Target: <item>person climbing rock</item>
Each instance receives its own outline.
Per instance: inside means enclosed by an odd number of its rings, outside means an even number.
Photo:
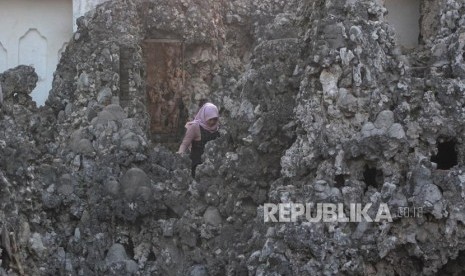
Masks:
[[[190,147],[190,157],[192,161],[192,177],[195,177],[195,171],[197,166],[202,163],[201,159],[206,143],[219,137],[219,115],[218,108],[214,104],[206,102],[208,103],[203,104],[194,119],[186,124],[186,133],[177,153],[181,154],[185,153]]]

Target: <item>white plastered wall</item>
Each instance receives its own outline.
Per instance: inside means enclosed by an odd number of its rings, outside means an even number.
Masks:
[[[72,0],[0,0],[0,73],[19,64],[33,65],[39,77],[36,89],[32,92],[32,97],[38,105],[42,105],[47,98],[52,85],[53,75],[61,54],[72,35]]]
[[[420,26],[419,22],[420,18],[420,0],[385,0],[384,4],[388,11],[388,16],[387,14],[386,19],[391,26],[393,26],[396,32],[396,37],[399,44],[407,48],[413,48],[418,46],[418,39],[420,32]]]

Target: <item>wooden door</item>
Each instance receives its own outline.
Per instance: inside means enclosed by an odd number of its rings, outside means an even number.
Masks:
[[[154,40],[146,40],[144,43],[144,50],[146,65],[146,81],[147,107],[150,114],[150,126],[152,138],[158,142],[169,142],[163,140],[170,139],[175,139],[179,132],[181,114],[183,109],[182,96],[182,91],[184,87],[183,64],[183,43],[177,40],[158,39]]]

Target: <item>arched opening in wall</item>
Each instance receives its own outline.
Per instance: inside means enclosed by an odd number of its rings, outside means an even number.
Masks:
[[[146,69],[146,104],[150,117],[150,136],[153,142],[158,143],[162,143],[171,149],[175,150],[179,143],[184,131],[184,124],[187,119],[187,111],[182,99],[184,87],[184,44],[181,40],[169,39],[149,39],[144,41],[143,47]]]
[[[432,156],[431,161],[437,164],[437,169],[444,170],[448,170],[458,164],[458,156],[456,148],[456,143],[455,139],[439,138],[437,142],[437,150],[438,150],[436,155]]]
[[[396,33],[396,38],[398,43],[405,48],[409,49],[417,47],[419,43],[420,35],[420,21],[421,15],[420,10],[421,0],[385,0],[385,6],[388,12],[386,19],[391,26],[395,29]]]

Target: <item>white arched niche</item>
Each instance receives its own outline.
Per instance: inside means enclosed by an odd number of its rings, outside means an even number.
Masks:
[[[47,65],[47,39],[35,28],[30,28],[19,40],[19,47],[18,56],[19,64],[30,65],[34,67],[36,72],[39,77],[39,81],[43,81],[46,77]]]

